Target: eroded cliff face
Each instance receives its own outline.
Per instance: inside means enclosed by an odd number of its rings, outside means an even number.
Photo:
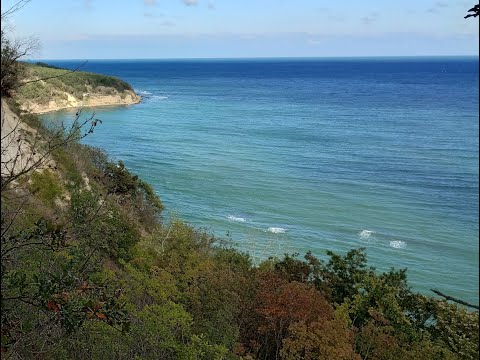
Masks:
[[[55,166],[54,162],[49,156],[45,156],[37,150],[45,146],[44,140],[40,139],[37,130],[28,125],[20,119],[19,115],[13,112],[8,105],[6,101],[2,98],[1,105],[1,173],[2,179],[14,178],[32,168],[39,170]]]
[[[42,103],[34,100],[27,99],[23,99],[20,107],[22,111],[35,114],[45,113],[55,111],[62,109],[103,106],[124,105],[129,105],[139,103],[142,98],[133,92],[135,91],[127,90],[120,92],[113,88],[107,88],[103,87],[102,91],[84,93],[82,98],[76,97],[72,94],[65,92],[57,92],[54,97],[46,103]]]

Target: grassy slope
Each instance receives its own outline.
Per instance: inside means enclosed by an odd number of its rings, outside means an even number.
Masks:
[[[36,65],[37,64],[24,63],[26,80],[40,79],[67,74],[63,76],[23,85],[19,90],[17,95],[19,103],[30,100],[40,104],[47,104],[50,100],[63,99],[67,99],[66,92],[78,99],[82,99],[84,93],[104,95],[110,95],[127,91],[133,91],[130,85],[122,80],[114,77],[94,73],[78,71],[73,73],[68,73],[68,70]]]

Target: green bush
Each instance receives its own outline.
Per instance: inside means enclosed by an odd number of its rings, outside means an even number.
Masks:
[[[36,193],[39,197],[50,205],[53,206],[56,198],[61,198],[64,193],[63,187],[60,181],[55,173],[49,170],[42,171],[37,171],[32,173],[31,178],[31,190]]]
[[[71,221],[76,232],[80,236],[91,246],[100,250],[106,255],[117,261],[124,260],[129,261],[132,255],[131,250],[132,246],[139,241],[140,237],[139,231],[129,220],[118,206],[102,199],[101,197],[88,191],[78,191],[73,193],[71,197],[70,216]]]

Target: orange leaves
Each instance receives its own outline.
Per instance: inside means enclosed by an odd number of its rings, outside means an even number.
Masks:
[[[60,310],[61,305],[60,304],[56,304],[54,301],[50,300],[47,304],[47,308],[52,310],[56,312],[59,312]]]
[[[98,319],[105,320],[107,319],[107,316],[105,314],[98,312],[95,313],[95,314]]]
[[[107,320],[107,315],[106,315],[103,313],[91,311],[89,311],[88,313],[87,311],[86,318],[89,319],[93,319],[91,318],[95,317],[101,320]]]
[[[376,310],[372,308],[371,307],[368,311],[369,315],[379,324],[384,326],[389,325],[389,322],[381,312]]]
[[[256,311],[263,316],[266,323],[266,327],[272,330],[279,330],[280,325],[284,328],[293,322],[300,321],[305,321],[310,322],[320,318],[326,319],[333,317],[333,309],[326,301],[322,294],[310,285],[294,281],[288,282],[274,273],[267,273],[261,281],[260,290],[257,295],[257,302],[259,305]]]
[[[89,285],[85,280],[79,287],[77,287],[76,291],[79,292],[81,292],[89,290],[93,288],[93,287]]]
[[[323,295],[311,285],[296,281],[290,281],[284,276],[274,271],[268,271],[259,275],[258,282],[258,291],[255,298],[255,310],[247,321],[251,324],[250,332],[244,334],[243,345],[248,348],[249,353],[255,352],[266,358],[277,358],[284,338],[288,336],[290,325],[300,322],[307,325],[317,321],[324,323],[334,318],[333,309],[327,302]],[[255,349],[252,345],[252,341],[261,344],[259,349]]]
[[[282,357],[286,359],[323,360],[331,359],[360,360],[360,356],[354,352],[353,334],[351,330],[347,329],[346,325],[341,319],[334,319],[323,321],[315,321],[309,324],[302,322],[293,323],[289,328],[289,335],[283,341],[283,346],[280,352]]]
[[[99,311],[98,310],[102,309],[102,308],[104,304],[103,302],[98,302],[92,307],[94,308],[89,307],[85,307],[84,310],[86,313],[86,318],[89,319],[96,318],[100,320],[106,320],[109,318],[106,314]]]

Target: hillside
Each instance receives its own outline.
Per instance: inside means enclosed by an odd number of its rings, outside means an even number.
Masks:
[[[32,64],[23,62],[25,68],[24,80],[26,84],[20,87],[16,95],[17,100],[21,107],[22,111],[33,113],[43,113],[68,108],[120,105],[128,105],[138,103],[141,99],[127,83],[117,78],[100,74],[78,71],[71,73],[67,70],[53,67],[43,63]]]
[[[235,249],[231,243],[189,225],[177,218],[165,219],[162,214],[163,204],[154,189],[119,162],[112,162],[103,150],[83,145],[79,141],[83,135],[95,136],[96,119],[80,114],[71,129],[46,129],[36,115],[19,113],[30,104],[50,104],[50,99],[63,93],[74,94],[104,86],[118,93],[132,91],[128,85],[113,78],[77,73],[79,83],[64,79],[35,87],[2,104],[2,131],[12,135],[2,135],[2,266],[1,289],[2,327],[1,352],[11,359],[172,359],[244,359],[343,359],[347,360],[420,359],[478,359],[478,314],[444,301],[412,292],[404,269],[380,273],[368,266],[365,251],[357,248],[344,254],[329,253],[325,262],[309,252],[302,258],[296,255],[267,259],[258,266],[253,265],[250,256]],[[4,171],[26,161],[25,173]],[[49,68],[31,78],[61,71]],[[53,100],[55,109],[61,100]]]
[[[20,121],[20,116],[12,111],[6,101],[2,98],[1,103],[1,133],[2,131],[1,146],[2,150],[1,173],[2,178],[12,177],[16,177],[22,172],[40,161],[40,155],[35,153],[31,145],[35,142],[34,138],[38,135],[36,130],[30,126],[24,121]],[[47,164],[51,159],[46,159]],[[43,166],[36,166],[42,169]]]

